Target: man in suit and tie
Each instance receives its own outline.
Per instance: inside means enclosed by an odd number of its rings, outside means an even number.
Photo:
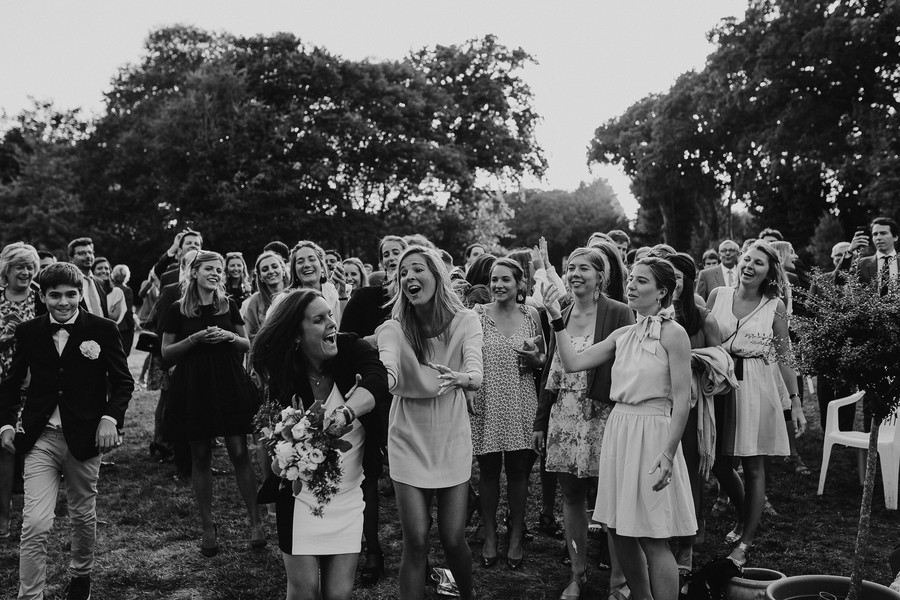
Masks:
[[[83,237],[70,241],[67,246],[69,262],[75,265],[82,273],[84,282],[83,289],[83,307],[92,314],[109,318],[107,296],[102,281],[94,276],[91,271],[94,259],[94,246],[91,238]]]
[[[702,297],[705,303],[708,298],[710,292],[717,287],[727,286],[731,287],[735,286],[738,280],[738,273],[737,264],[740,253],[739,245],[731,240],[725,240],[719,246],[718,252],[720,259],[720,264],[703,270],[698,274],[696,286],[696,293]]]
[[[879,294],[883,296],[889,293],[892,287],[895,291],[898,283],[898,258],[896,248],[897,241],[900,236],[900,228],[895,220],[887,217],[877,217],[871,222],[869,229],[876,252],[874,256],[865,257],[860,259],[858,265],[859,281],[864,284],[875,283]],[[866,231],[857,231],[850,245],[850,252],[857,252],[869,246],[869,239]],[[863,401],[864,427],[865,432],[870,431],[872,416],[865,397]]]
[[[876,280],[880,295],[887,294],[891,283],[898,281],[898,266],[896,245],[900,232],[897,222],[887,217],[877,217],[871,223],[870,228],[872,243],[876,250],[875,255],[859,259],[859,280],[865,284]],[[869,246],[868,236],[862,231],[858,231],[851,242],[850,249],[853,253]]]
[[[24,453],[24,501],[19,570],[20,583],[18,595],[19,600],[43,598],[46,577],[47,541],[53,525],[59,484],[64,475],[71,528],[71,576],[66,593],[67,600],[84,600],[90,598],[96,529],[96,500],[101,454],[121,444],[120,432],[134,386],[115,323],[90,313],[79,306],[83,297],[84,275],[71,263],[57,263],[46,267],[40,278],[41,297],[47,308],[46,314],[21,324],[16,328],[16,350],[7,376],[0,384],[0,445],[3,451]],[[29,372],[32,378],[22,401],[21,386]],[[16,427],[20,407],[21,423]]]

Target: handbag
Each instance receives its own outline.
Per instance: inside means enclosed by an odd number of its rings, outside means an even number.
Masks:
[[[139,333],[136,345],[136,350],[152,353],[159,353],[161,348],[159,336],[154,332],[144,330]]]

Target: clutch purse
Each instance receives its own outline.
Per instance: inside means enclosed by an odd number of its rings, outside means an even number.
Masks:
[[[159,336],[155,333],[150,331],[141,331],[138,336],[135,348],[140,351],[151,353],[159,353],[161,348]]]

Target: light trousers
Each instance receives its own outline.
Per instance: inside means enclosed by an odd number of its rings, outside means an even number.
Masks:
[[[97,484],[101,460],[99,455],[86,461],[79,461],[71,455],[61,430],[46,428],[24,459],[24,495],[23,522],[20,546],[20,574],[19,600],[43,600],[45,587],[48,538],[54,523],[56,504],[61,474],[65,477],[68,511],[71,529],[71,557],[69,571],[72,576],[90,575],[94,561],[94,549],[96,538],[96,506]]]

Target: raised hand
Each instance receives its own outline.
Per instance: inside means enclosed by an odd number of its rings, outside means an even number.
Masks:
[[[553,284],[541,283],[541,292],[544,306],[551,321],[561,317],[561,311],[559,301],[561,297],[560,291]]]

